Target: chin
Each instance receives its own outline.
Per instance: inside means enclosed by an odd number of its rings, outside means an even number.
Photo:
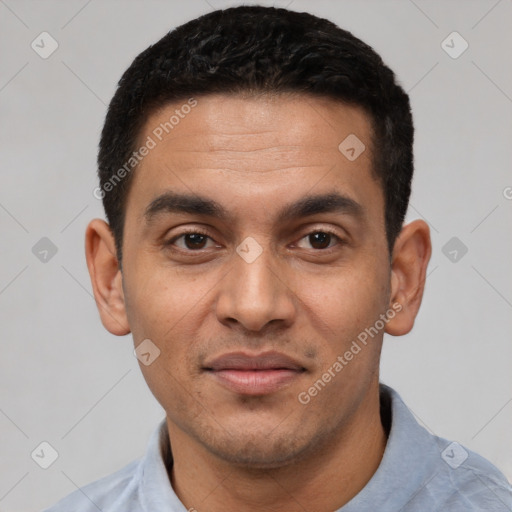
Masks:
[[[308,439],[304,437],[302,432],[300,437],[296,432],[282,432],[276,433],[274,428],[274,432],[244,433],[241,429],[236,435],[230,436],[226,430],[218,438],[210,436],[206,439],[202,438],[198,439],[209,452],[228,463],[248,470],[253,469],[258,470],[280,468],[295,463],[306,455],[312,449],[313,439]]]

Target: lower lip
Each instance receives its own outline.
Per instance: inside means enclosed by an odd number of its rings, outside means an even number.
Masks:
[[[218,380],[220,384],[234,392],[247,395],[262,395],[269,394],[278,390],[290,383],[291,381],[299,376],[301,372],[289,369],[278,369],[274,370],[224,370],[210,371],[211,374]]]

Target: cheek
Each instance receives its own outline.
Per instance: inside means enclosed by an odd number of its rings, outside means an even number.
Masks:
[[[205,293],[192,286],[195,280],[179,278],[176,274],[168,269],[160,270],[153,266],[151,274],[139,271],[136,278],[127,286],[127,311],[135,345],[148,338],[159,348],[159,356],[149,365],[139,364],[145,381],[157,400],[166,411],[174,411],[179,417],[186,409],[188,417],[194,417],[201,413],[201,409],[194,406],[195,401],[190,402],[190,398],[193,393],[191,383],[196,371],[191,358],[193,353],[194,342],[197,338],[197,328],[201,323],[199,316],[201,312],[201,299]]]
[[[162,342],[172,335],[172,331],[179,330],[187,325],[187,316],[194,316],[194,311],[200,308],[200,300],[205,294],[208,289],[201,280],[181,277],[172,269],[159,266],[154,262],[146,261],[138,265],[137,271],[132,273],[126,287],[127,292],[125,297],[126,301],[128,318],[136,343],[143,337],[153,338],[157,341]]]
[[[135,345],[148,338],[161,350],[157,360],[149,366],[140,365],[150,388],[154,390],[160,387],[179,386],[179,380],[192,377],[196,369],[197,362],[194,358],[201,340],[199,334],[206,317],[211,310],[208,305],[215,282],[219,281],[204,274],[191,276],[181,273],[167,266],[161,266],[149,261],[140,263],[139,271],[130,273],[131,279],[127,284],[125,297],[128,317]]]
[[[304,300],[310,312],[315,310],[319,325],[324,325],[323,332],[337,344],[343,344],[355,337],[363,330],[373,324],[386,309],[388,298],[389,281],[384,272],[378,272],[374,263],[363,266],[349,266],[337,269],[321,279],[302,279],[301,284]]]
[[[319,349],[317,370],[303,388],[300,397],[310,399],[313,406],[311,411],[318,411],[319,416],[327,409],[342,411],[356,409],[356,400],[372,383],[378,374],[383,329],[374,330],[376,323],[387,308],[388,286],[385,272],[377,272],[375,266],[369,265],[363,269],[349,268],[341,269],[337,275],[325,280],[314,288],[308,287],[310,291],[308,309],[317,312],[318,324],[324,326],[322,333],[315,325],[313,329]],[[337,416],[333,414],[333,422]]]

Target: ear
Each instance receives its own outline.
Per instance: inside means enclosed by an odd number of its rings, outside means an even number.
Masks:
[[[126,312],[124,296],[122,285],[122,276],[117,259],[115,243],[113,235],[108,224],[100,219],[94,219],[89,224],[86,231],[85,246],[87,264],[92,284],[95,299],[103,325],[110,333],[120,336],[130,333]]]
[[[426,272],[432,249],[431,244],[429,226],[422,220],[415,220],[403,228],[394,245],[391,267],[391,305],[397,314],[387,322],[385,332],[397,336],[407,334],[412,328],[422,300],[426,276]]]

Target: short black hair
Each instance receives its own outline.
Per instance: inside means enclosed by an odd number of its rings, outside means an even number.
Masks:
[[[99,189],[107,218],[115,240],[118,259],[121,264],[123,230],[126,200],[136,163],[132,157],[137,145],[141,131],[149,115],[166,104],[215,93],[231,94],[296,93],[324,97],[361,107],[370,117],[372,124],[372,171],[382,187],[385,201],[385,222],[388,245],[391,254],[396,237],[402,228],[409,200],[413,170],[413,141],[414,131],[408,95],[397,82],[394,74],[371,47],[330,21],[304,12],[296,12],[281,8],[254,6],[241,6],[212,12],[173,29],[157,42],[138,55],[122,76],[109,106],[101,136],[98,158]]]

